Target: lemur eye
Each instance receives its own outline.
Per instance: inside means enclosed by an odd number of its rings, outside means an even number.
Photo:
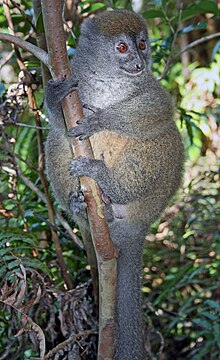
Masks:
[[[117,50],[122,53],[125,53],[127,51],[128,47],[126,43],[122,42],[117,46]]]
[[[145,50],[146,48],[146,41],[145,40],[141,40],[139,43],[139,49],[141,50]]]

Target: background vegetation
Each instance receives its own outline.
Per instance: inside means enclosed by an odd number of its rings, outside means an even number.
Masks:
[[[176,120],[184,141],[186,162],[183,185],[178,194],[147,237],[144,253],[144,278],[143,287],[145,320],[149,335],[147,343],[153,359],[220,359],[220,237],[219,225],[220,205],[219,193],[220,117],[220,32],[219,3],[214,0],[179,1],[167,0],[146,1],[142,2],[141,13],[147,20],[150,30],[153,60],[152,67],[155,75],[172,94],[176,105]],[[74,230],[73,235],[59,206],[55,203],[55,225],[51,224],[51,213],[53,206],[49,200],[48,184],[45,175],[43,156],[43,143],[47,133],[48,123],[43,105],[44,85],[42,81],[42,70],[39,63],[31,54],[0,42],[0,76],[0,121],[1,135],[0,152],[1,168],[0,203],[0,359],[18,359],[43,358],[46,349],[46,359],[71,359],[69,352],[74,352],[75,359],[96,359],[97,313],[92,296],[90,276],[86,258],[81,245],[80,234],[74,224],[70,224]],[[10,1],[0,7],[0,31],[12,33],[35,44],[39,42],[43,33],[42,16],[38,11],[38,1]],[[131,9],[132,5],[129,0],[67,2],[65,14],[66,31],[69,55],[73,56],[79,33],[79,25],[83,18],[106,7]],[[51,232],[57,234],[57,240],[53,242]],[[133,7],[137,9],[141,2],[134,2]],[[71,30],[74,23],[74,38]]]

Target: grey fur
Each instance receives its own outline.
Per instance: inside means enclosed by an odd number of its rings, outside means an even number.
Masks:
[[[56,84],[51,84],[47,93],[47,103],[51,127],[45,147],[47,170],[55,195],[65,209],[69,211],[82,229],[85,236],[89,236],[87,221],[85,213],[80,213],[79,209],[85,210],[82,204],[74,210],[71,204],[72,194],[79,189],[78,176],[85,175],[93,177],[99,185],[104,195],[109,198],[110,204],[106,205],[107,217],[112,239],[119,248],[117,298],[116,312],[117,318],[117,329],[116,360],[143,360],[146,356],[144,349],[141,303],[141,273],[143,242],[149,227],[158,217],[176,191],[181,181],[183,162],[183,149],[181,140],[173,119],[173,109],[171,98],[152,75],[150,68],[150,49],[147,30],[140,17],[141,31],[135,35],[131,25],[131,32],[114,35],[114,25],[117,30],[124,19],[135,17],[134,21],[138,29],[137,16],[125,11],[115,11],[108,22],[111,29],[111,36],[107,35],[106,23],[102,34],[102,24],[106,19],[106,15],[100,15],[95,19],[84,20],[81,30],[81,34],[73,63],[74,74],[78,81],[78,90],[82,103],[88,105],[85,111],[85,118],[74,128],[69,131],[69,135],[78,136],[82,139],[90,137],[96,160],[81,157],[73,161],[64,124],[61,108],[58,103],[76,84],[75,78],[67,82],[60,82],[57,89]],[[119,54],[115,46],[120,42],[126,42],[130,49],[127,54]],[[137,43],[142,39],[146,40],[147,47],[145,51],[138,50]],[[139,72],[140,64],[145,69]],[[98,111],[88,110],[90,106]]]

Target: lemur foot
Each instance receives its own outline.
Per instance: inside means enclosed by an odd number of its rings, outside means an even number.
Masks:
[[[80,216],[87,220],[87,205],[82,191],[78,190],[80,191],[73,192],[70,197],[70,207],[73,214],[77,216]]]
[[[50,94],[53,94],[52,98],[54,102],[59,103],[64,99],[64,97],[68,95],[77,88],[78,84],[78,81],[75,76],[68,78],[65,77],[61,79],[55,80],[49,80],[48,85],[48,87],[46,93],[46,102],[49,102],[51,98]]]

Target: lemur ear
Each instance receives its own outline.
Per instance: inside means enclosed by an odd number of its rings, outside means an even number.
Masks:
[[[96,33],[97,29],[96,22],[95,24],[95,19],[93,18],[88,18],[86,19],[85,19],[81,25],[80,29],[81,31],[81,35],[85,35],[85,33],[88,37],[89,34],[93,34]]]

